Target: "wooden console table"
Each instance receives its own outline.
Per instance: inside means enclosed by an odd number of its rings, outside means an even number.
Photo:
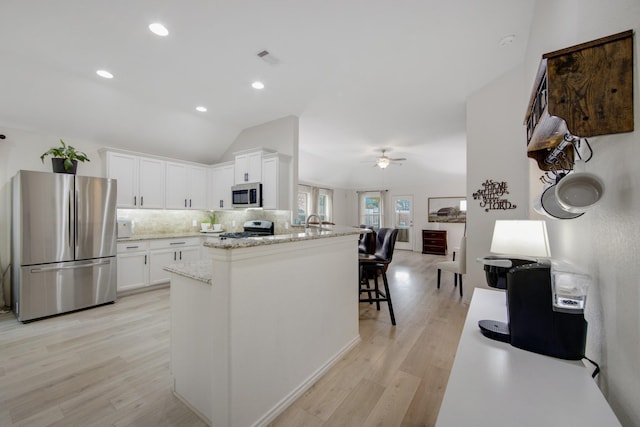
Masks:
[[[473,295],[436,425],[441,427],[462,426],[488,427],[505,426],[578,426],[584,427],[621,426],[591,375],[591,369],[586,369],[583,363],[554,358],[516,348],[509,344],[488,339],[481,334],[476,322],[483,319],[506,321],[507,317],[505,292],[476,288]]]

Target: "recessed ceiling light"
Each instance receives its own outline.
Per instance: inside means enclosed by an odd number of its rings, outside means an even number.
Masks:
[[[516,36],[515,34],[509,34],[502,37],[499,42],[499,46],[506,46],[511,44],[515,40]]]
[[[149,25],[150,32],[151,31],[155,34],[163,37],[168,35],[169,33],[167,29],[163,24],[159,23],[153,23]]]
[[[104,70],[98,70],[97,69],[96,74],[106,79],[111,79],[115,76],[113,74],[108,71]]]
[[[255,89],[262,89],[264,88],[264,84],[263,83],[259,81],[256,81],[251,84],[251,86]]]
[[[202,112],[206,112],[207,110],[207,108],[203,106],[197,106],[196,109],[197,111]]]

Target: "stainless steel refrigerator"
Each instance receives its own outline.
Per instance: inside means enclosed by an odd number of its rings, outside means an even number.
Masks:
[[[19,321],[26,321],[115,301],[116,293],[116,181],[102,178],[77,176],[68,174],[27,171],[19,171],[13,179],[12,252],[12,307]]]

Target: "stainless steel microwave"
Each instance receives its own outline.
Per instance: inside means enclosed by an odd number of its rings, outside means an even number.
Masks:
[[[232,206],[235,208],[245,208],[262,207],[262,183],[248,183],[244,184],[235,185],[231,187],[232,193]]]

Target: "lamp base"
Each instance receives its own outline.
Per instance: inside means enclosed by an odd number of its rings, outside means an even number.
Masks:
[[[491,339],[503,342],[510,343],[510,335],[509,328],[508,324],[503,322],[492,320],[481,320],[477,323],[483,335]]]

